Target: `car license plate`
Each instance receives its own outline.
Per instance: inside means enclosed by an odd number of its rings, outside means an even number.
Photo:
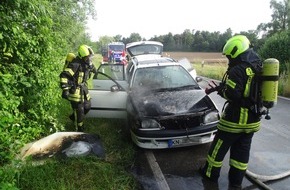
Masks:
[[[201,138],[191,137],[193,138],[186,138],[172,139],[168,140],[168,146],[169,148],[176,147],[182,145],[189,144],[187,145],[191,144],[202,143],[207,140],[209,139]]]
[[[171,139],[169,140],[168,141],[168,145],[169,149],[171,147],[177,146],[182,144],[183,140],[181,139]]]

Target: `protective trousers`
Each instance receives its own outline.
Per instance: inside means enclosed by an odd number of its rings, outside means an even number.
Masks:
[[[211,145],[207,158],[206,164],[202,169],[203,175],[213,181],[217,182],[220,175],[220,171],[222,166],[222,162],[225,156],[230,148],[230,158],[229,163],[230,167],[228,175],[230,184],[233,185],[240,186],[245,175],[249,159],[250,153],[251,144],[253,133],[231,133],[219,130],[216,135]]]
[[[73,114],[75,115],[72,117],[77,119],[75,120],[76,124],[77,131],[83,131],[84,127],[83,126],[83,121],[85,117],[85,116],[90,110],[91,106],[91,102],[92,101],[84,99],[86,100],[79,102],[75,102],[71,101],[71,105],[73,110]]]

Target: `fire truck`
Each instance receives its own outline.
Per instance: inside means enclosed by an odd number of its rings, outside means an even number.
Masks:
[[[103,63],[124,63],[125,65],[126,61],[125,44],[122,42],[112,42],[107,45],[107,46],[102,49]]]

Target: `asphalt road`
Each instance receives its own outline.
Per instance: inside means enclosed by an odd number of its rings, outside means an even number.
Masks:
[[[134,173],[141,184],[144,190],[197,190],[201,189],[208,190],[218,189],[223,190],[228,190],[228,184],[227,173],[229,168],[228,163],[228,153],[224,161],[218,185],[215,185],[203,180],[198,173],[198,169],[205,161],[207,152],[210,144],[206,144],[196,146],[163,150],[149,150],[139,149],[136,165],[134,168]],[[280,175],[290,170],[290,113],[290,99],[280,98],[279,96],[276,106],[270,110],[271,120],[262,119],[262,123],[261,130],[254,135],[253,140],[248,170],[253,173],[259,175],[269,181],[264,182],[263,186],[259,185],[251,180],[245,178],[242,185],[244,190],[271,189],[286,190],[290,189],[290,177],[285,177],[281,179],[275,179],[272,177],[281,177]],[[224,100],[214,93],[209,96],[211,96],[221,111]],[[148,153],[151,155],[148,162]]]

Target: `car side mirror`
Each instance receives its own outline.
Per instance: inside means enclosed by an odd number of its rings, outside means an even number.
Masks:
[[[112,85],[110,89],[112,93],[113,92],[119,91],[119,87],[117,85],[113,85],[113,87]]]
[[[202,78],[200,77],[196,77],[196,79],[194,79],[198,82],[201,82],[202,80]]]

